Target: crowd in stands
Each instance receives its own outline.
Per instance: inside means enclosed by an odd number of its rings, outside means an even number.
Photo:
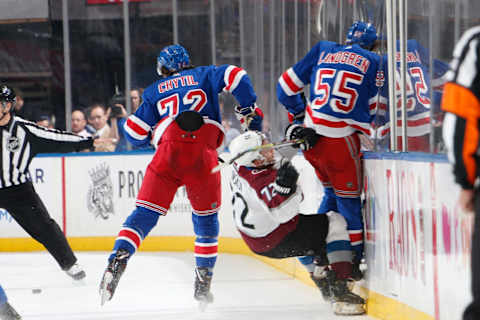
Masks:
[[[126,109],[125,97],[121,94],[115,94],[108,103],[95,102],[84,108],[74,108],[71,114],[71,131],[76,134],[84,137],[97,136],[109,142],[95,148],[94,152],[120,152],[134,150],[153,150],[153,146],[145,147],[139,147],[131,145],[125,137],[124,128],[125,123],[129,114]],[[29,107],[25,107],[25,103],[23,95],[21,91],[17,89],[17,101],[15,113],[23,119],[35,122],[38,125],[50,128],[55,128],[55,116],[42,113],[39,114],[32,111]],[[142,98],[143,88],[135,88],[130,91],[132,114],[136,111],[141,104]],[[240,134],[239,130],[232,126],[232,120],[225,120],[221,122],[225,128],[227,140],[226,146],[235,137]]]

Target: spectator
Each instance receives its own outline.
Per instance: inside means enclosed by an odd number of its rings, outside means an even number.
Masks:
[[[71,119],[71,128],[72,132],[83,137],[89,137],[93,135],[86,129],[86,127],[87,123],[85,113],[81,110],[75,110],[72,112]]]
[[[88,118],[89,122],[95,130],[95,135],[110,142],[95,147],[95,152],[113,152],[115,149],[118,139],[119,138],[115,138],[115,132],[110,127],[107,122],[108,115],[104,105],[98,103],[94,103],[91,107],[90,113]]]
[[[46,128],[54,128],[54,126],[50,116],[46,115],[41,115],[37,117],[36,124],[42,126]]]
[[[16,102],[15,109],[14,111],[16,115],[22,118],[27,120],[34,121],[34,116],[32,110],[30,110],[30,108],[25,107],[24,99],[24,95],[22,91],[18,88],[14,88],[14,90],[16,94]]]
[[[132,113],[136,113],[135,112],[138,108],[142,102],[142,100],[143,88],[135,88],[130,91],[131,99]]]

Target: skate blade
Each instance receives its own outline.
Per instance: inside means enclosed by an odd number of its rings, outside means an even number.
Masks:
[[[111,300],[112,296],[110,292],[107,289],[108,283],[109,283],[113,280],[113,276],[111,273],[107,272],[107,274],[106,272],[102,281],[100,289],[101,305],[102,306],[106,303],[104,302]]]
[[[333,302],[332,304],[333,310],[336,315],[358,315],[365,314],[365,312],[364,305],[360,304],[354,304],[343,302]]]

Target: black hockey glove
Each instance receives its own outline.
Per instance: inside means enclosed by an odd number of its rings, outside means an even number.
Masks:
[[[284,196],[288,196],[292,194],[296,191],[297,182],[299,174],[293,165],[288,161],[281,165],[281,166],[277,172],[277,175],[273,186],[277,193]]]
[[[303,142],[293,146],[299,148],[305,151],[310,149],[314,147],[318,140],[319,136],[314,129],[305,127],[301,125],[297,124],[291,124],[286,128],[285,135],[287,140],[303,139]]]

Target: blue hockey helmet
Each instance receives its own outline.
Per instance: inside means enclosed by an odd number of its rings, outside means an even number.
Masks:
[[[178,44],[174,44],[166,47],[162,49],[157,58],[157,74],[162,75],[161,71],[162,67],[166,68],[169,72],[175,72],[180,70],[186,67],[190,66],[190,60],[189,55],[186,49]]]
[[[368,49],[372,48],[374,44],[377,39],[377,34],[376,29],[371,23],[367,23],[360,21],[355,21],[349,29],[347,33],[346,40],[346,44],[358,44],[363,48]]]

